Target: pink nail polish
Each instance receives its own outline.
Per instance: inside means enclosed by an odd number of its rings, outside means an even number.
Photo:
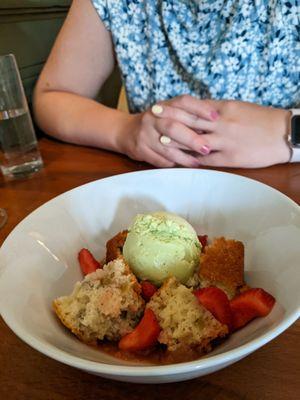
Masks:
[[[213,120],[217,120],[219,117],[219,113],[216,111],[212,111],[210,114],[210,115],[212,119]]]
[[[210,152],[211,151],[209,147],[205,145],[200,148],[200,153],[203,155],[208,155]]]

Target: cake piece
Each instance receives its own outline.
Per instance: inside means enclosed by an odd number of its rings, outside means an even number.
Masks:
[[[200,259],[199,277],[201,287],[216,286],[225,291],[230,300],[239,293],[239,289],[244,285],[244,246],[242,242],[234,240],[227,240],[223,237],[215,239],[212,244],[205,247],[205,251],[201,254]]]
[[[68,328],[84,342],[94,344],[99,340],[107,339],[112,341],[116,341],[126,334],[132,331],[139,321],[144,309],[144,301],[140,295],[141,287],[127,265],[124,260],[120,257],[94,272],[87,275],[82,282],[77,282],[71,295],[58,298],[53,302],[53,307],[56,313],[64,325]]]
[[[159,323],[161,330],[158,340],[160,343],[165,344],[169,352],[188,352],[192,349],[197,351],[198,355],[205,353],[211,350],[211,344],[212,340],[220,337],[224,337],[228,332],[227,326],[222,324],[214,318],[212,314],[208,311],[198,302],[191,289],[178,282],[175,278],[170,277],[152,297],[146,307],[152,309]]]
[[[118,233],[113,237],[106,243],[106,262],[109,262],[119,257],[123,254],[123,248],[128,232],[129,231],[125,230]]]

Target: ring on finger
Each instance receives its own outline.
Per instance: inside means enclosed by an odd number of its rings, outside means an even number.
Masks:
[[[166,145],[170,144],[171,142],[171,138],[169,136],[163,135],[161,136],[160,136],[159,140],[161,144]]]

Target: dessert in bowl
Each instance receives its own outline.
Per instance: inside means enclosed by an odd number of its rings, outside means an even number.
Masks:
[[[184,219],[167,211],[137,215],[128,231],[122,231],[108,241],[105,261],[101,262],[97,261],[88,249],[81,249],[78,258],[82,271],[85,277],[82,282],[77,282],[71,294],[54,300],[53,308],[62,323],[81,340],[87,344],[100,345],[103,351],[108,351],[107,341],[111,345],[109,350],[122,359],[148,362],[157,364],[182,362],[196,359],[212,350],[215,343],[246,325],[257,317],[265,317],[271,312],[275,302],[274,297],[260,288],[248,288],[244,280],[244,245],[239,241],[217,238],[211,244],[207,244],[207,235],[198,236],[192,226]]]
[[[10,235],[1,248],[0,308],[3,318],[13,331],[34,348],[57,360],[92,373],[114,379],[136,382],[168,382],[189,379],[215,371],[239,360],[277,336],[299,317],[299,284],[298,261],[300,254],[298,243],[300,230],[300,216],[299,207],[285,196],[273,189],[254,181],[237,176],[218,172],[174,169],[149,171],[121,175],[94,182],[75,189],[52,200],[27,217]],[[198,234],[207,234],[209,238],[222,237],[242,242],[245,247],[245,280],[250,287],[264,289],[276,298],[276,303],[267,317],[255,319],[243,328],[235,332],[211,351],[194,360],[163,365],[150,365],[146,362],[119,358],[95,347],[88,346],[62,326],[52,309],[53,300],[71,293],[76,282],[83,280],[77,257],[78,250],[87,248],[101,259],[106,255],[106,243],[115,234],[128,228],[134,217],[139,213],[148,214],[158,210],[164,210],[181,216],[192,225]]]

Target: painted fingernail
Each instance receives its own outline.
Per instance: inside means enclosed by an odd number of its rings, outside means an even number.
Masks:
[[[151,109],[152,113],[156,115],[160,115],[163,111],[163,107],[160,105],[153,105]]]
[[[200,148],[200,153],[203,155],[208,155],[210,152],[211,151],[209,147],[205,145]]]
[[[212,119],[213,120],[217,120],[219,117],[219,113],[216,111],[212,111],[210,114],[210,115]]]

